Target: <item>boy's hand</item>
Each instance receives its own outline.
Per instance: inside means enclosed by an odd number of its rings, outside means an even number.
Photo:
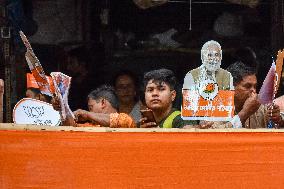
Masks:
[[[140,119],[140,128],[150,128],[157,127],[157,126],[156,122],[147,122],[147,118],[145,117],[144,117]]]

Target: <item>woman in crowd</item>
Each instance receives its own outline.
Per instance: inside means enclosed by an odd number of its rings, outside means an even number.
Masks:
[[[122,113],[126,113],[133,117],[136,123],[137,124],[141,118],[141,114],[140,111],[142,103],[140,102],[139,97],[139,85],[137,77],[131,72],[127,70],[123,70],[116,75],[113,80],[113,84],[115,88],[115,91],[118,97],[119,101],[119,112]]]

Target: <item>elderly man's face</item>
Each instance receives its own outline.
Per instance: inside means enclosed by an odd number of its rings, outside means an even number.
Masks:
[[[209,45],[206,50],[201,53],[203,53],[202,55],[203,59],[203,63],[207,70],[213,72],[213,71],[217,71],[220,67],[221,66],[222,54],[221,49],[216,45]]]

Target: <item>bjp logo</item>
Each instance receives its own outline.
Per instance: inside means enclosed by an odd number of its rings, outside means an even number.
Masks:
[[[199,88],[199,92],[200,96],[201,96],[206,100],[212,100],[217,96],[218,92],[218,87],[217,83],[216,83],[212,80],[205,80],[201,82],[200,83]]]
[[[215,87],[214,83],[210,83],[206,85],[204,92],[208,94],[208,93],[212,93],[215,89]]]

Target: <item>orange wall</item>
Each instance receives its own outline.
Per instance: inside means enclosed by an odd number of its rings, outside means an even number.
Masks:
[[[284,188],[284,133],[173,133],[118,133],[58,132],[12,131],[0,131],[0,188],[80,188],[213,188]]]

